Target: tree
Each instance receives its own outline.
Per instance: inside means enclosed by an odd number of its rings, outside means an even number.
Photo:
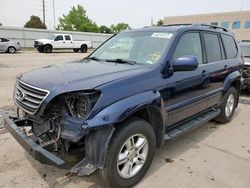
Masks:
[[[111,25],[111,27],[110,28],[113,33],[117,33],[123,31],[123,30],[127,30],[131,29],[129,25],[125,23],[119,23],[116,25]]]
[[[2,26],[2,23],[0,23],[0,26]]]
[[[99,27],[100,34],[101,33],[112,33],[111,29],[106,26],[103,25]]]
[[[157,26],[163,26],[164,25],[164,21],[161,19],[157,22]]]
[[[91,32],[99,32],[99,28],[96,23],[90,20],[87,15],[86,12],[82,6],[78,5],[77,7],[73,7],[67,15],[63,15],[63,17],[61,18],[59,18],[59,23],[57,27],[57,29],[62,30],[74,31]]]
[[[24,26],[26,28],[32,28],[43,29],[47,29],[46,25],[42,22],[40,18],[37,16],[32,15],[30,18],[31,19],[27,22],[26,23]]]

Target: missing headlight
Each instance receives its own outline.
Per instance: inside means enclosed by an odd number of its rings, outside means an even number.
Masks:
[[[100,95],[100,92],[94,91],[92,92],[83,92],[73,93],[69,95],[67,95],[65,99],[66,103],[66,109],[68,113],[71,117],[85,119],[87,117],[97,101]]]

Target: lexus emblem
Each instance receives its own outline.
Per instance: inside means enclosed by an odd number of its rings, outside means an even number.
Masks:
[[[17,92],[17,96],[20,101],[23,101],[25,98],[25,94],[22,90],[18,90]]]

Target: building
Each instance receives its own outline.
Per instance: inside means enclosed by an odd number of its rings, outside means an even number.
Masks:
[[[193,15],[181,16],[165,17],[164,20],[164,25],[171,24],[185,24],[196,23],[213,25],[225,28],[234,33],[236,37],[239,41],[246,40],[250,40],[250,11],[236,11],[238,12],[233,12],[215,13],[207,14]]]

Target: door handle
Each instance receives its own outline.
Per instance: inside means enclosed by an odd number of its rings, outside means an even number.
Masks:
[[[205,77],[206,76],[206,72],[208,71],[204,70],[202,72],[202,77]]]

